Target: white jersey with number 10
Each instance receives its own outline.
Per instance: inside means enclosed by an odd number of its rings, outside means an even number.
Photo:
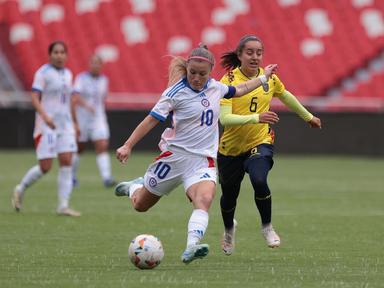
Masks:
[[[234,87],[225,85],[211,78],[200,92],[191,88],[186,78],[184,78],[172,86],[165,90],[159,100],[150,113],[150,115],[163,122],[170,114],[171,120],[171,127],[166,129],[163,133],[159,146],[162,151],[175,151],[191,153],[198,155],[215,158],[217,153],[219,136],[218,127],[218,122],[220,106],[220,99],[233,97],[235,91]]]

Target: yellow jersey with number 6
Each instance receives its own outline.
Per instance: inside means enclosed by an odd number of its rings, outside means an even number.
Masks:
[[[245,153],[254,147],[260,144],[273,144],[274,140],[274,137],[272,129],[270,129],[268,124],[259,124],[251,124],[228,126],[224,126],[224,131],[221,137],[219,147],[219,152],[224,155],[229,156],[236,156]],[[266,84],[263,85],[243,96],[229,99],[221,99],[221,105],[225,105],[232,106],[232,114],[243,115],[258,114],[269,111],[272,97],[281,95],[285,90],[284,85],[276,75],[273,75]],[[235,68],[230,74],[226,74],[220,81],[225,84],[235,86],[251,79],[243,74],[239,68]],[[264,74],[264,70],[259,67],[259,75]]]

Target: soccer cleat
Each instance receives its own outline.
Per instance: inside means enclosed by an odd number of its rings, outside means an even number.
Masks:
[[[197,244],[187,248],[183,253],[181,257],[182,263],[183,261],[186,265],[187,264],[193,261],[193,260],[200,259],[206,256],[209,252],[209,245],[207,244]]]
[[[129,190],[131,185],[136,184],[144,184],[144,179],[142,176],[131,181],[125,182],[120,182],[115,188],[115,195],[118,196],[126,196],[130,197],[130,193]]]
[[[22,192],[22,188],[20,184],[15,186],[12,199],[12,205],[16,212],[20,212],[22,205],[22,196],[23,198]]]
[[[109,188],[115,186],[117,184],[115,180],[112,178],[110,178],[105,180],[104,179],[103,183],[106,188]]]
[[[233,227],[229,230],[225,229],[221,243],[222,250],[224,253],[225,254],[229,256],[230,255],[233,253],[235,246],[235,235],[237,224],[237,222],[234,218],[233,223]]]
[[[268,247],[273,248],[279,247],[280,245],[280,238],[273,228],[271,224],[269,224],[262,228],[262,234],[264,237],[267,243]]]
[[[68,216],[77,217],[81,216],[81,213],[77,211],[67,207],[68,208],[62,208],[57,210],[57,214],[60,216]]]

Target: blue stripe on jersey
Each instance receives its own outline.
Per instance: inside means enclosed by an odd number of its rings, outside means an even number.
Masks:
[[[43,91],[37,88],[32,87],[31,91],[32,89],[32,93],[33,92],[43,93],[41,92]]]
[[[174,85],[172,89],[171,89],[166,93],[166,97],[167,96],[171,98],[180,90],[185,87],[184,81],[182,80],[180,81],[176,84]]]
[[[152,111],[148,114],[150,115],[157,119],[158,120],[162,122],[163,122],[167,119],[166,118],[157,113],[153,111]]]
[[[236,93],[236,88],[233,86],[228,86],[228,90],[227,94],[224,95],[224,98],[229,99],[233,97]]]

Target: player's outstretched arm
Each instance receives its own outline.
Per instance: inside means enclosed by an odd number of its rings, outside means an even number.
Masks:
[[[311,128],[321,128],[321,120],[318,118],[314,116],[302,105],[294,95],[287,90],[285,90],[282,94],[277,97],[289,108],[310,125]]]
[[[132,148],[151,130],[159,123],[159,120],[150,115],[148,115],[135,129],[130,136],[122,146],[116,150],[116,156],[118,160],[122,163],[124,163],[129,159],[131,152]]]
[[[232,112],[232,105],[221,105],[220,110],[220,123],[224,126],[231,126],[238,125],[253,124],[262,123],[275,124],[279,121],[279,117],[275,112],[269,111],[264,112],[259,114],[242,115],[234,114]]]
[[[264,68],[264,75],[262,75],[256,78],[247,81],[235,86],[236,90],[234,97],[240,97],[248,93],[257,88],[268,81],[269,77],[274,73],[275,73],[277,68],[277,64],[270,64]]]

